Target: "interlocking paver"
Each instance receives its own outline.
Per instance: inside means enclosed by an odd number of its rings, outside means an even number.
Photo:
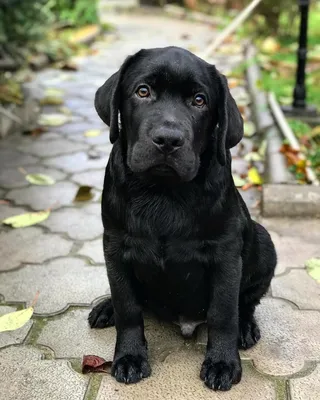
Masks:
[[[24,188],[11,190],[7,195],[6,198],[14,201],[15,204],[28,206],[35,210],[40,210],[47,209],[51,207],[57,208],[66,205],[71,205],[79,187],[73,183],[65,181],[61,181],[51,186],[41,186],[35,185]]]
[[[320,310],[320,285],[315,280],[311,278],[305,270],[291,270],[290,272],[280,277],[276,277],[272,282],[272,292],[273,296],[284,298],[289,300],[296,304],[301,309],[309,309]]]
[[[31,184],[25,179],[25,174],[16,167],[12,168],[7,168],[0,171],[0,186],[10,189],[24,187]],[[52,168],[48,168],[41,165],[31,165],[24,168],[24,172],[31,174],[44,174],[49,176],[56,180],[61,180],[66,177],[66,173],[57,170]]]
[[[12,205],[8,204],[0,204],[0,221],[1,221],[7,218],[11,217],[15,215],[21,214],[26,212],[26,210],[22,208],[14,207]],[[2,224],[1,226],[0,224],[0,231],[3,227]]]
[[[27,155],[10,148],[0,148],[0,171],[4,169],[4,168],[17,167],[23,167],[26,165],[35,164],[38,162],[38,158],[35,157],[30,155]]]
[[[315,257],[320,257],[320,247],[319,242],[313,241],[315,242],[308,241],[303,237],[281,236],[275,232],[271,231],[270,233],[275,246],[277,251],[278,261],[276,270],[276,274],[280,274],[284,272],[288,268],[296,268],[303,267],[306,260]]]
[[[320,338],[319,334],[320,318],[320,313],[317,311],[304,311],[295,309],[289,304],[283,300],[268,297],[264,299],[258,307],[256,313],[260,328],[262,337],[259,343],[251,349],[241,353],[243,358],[253,360],[255,367],[261,372],[272,375],[288,375],[296,373],[302,369],[305,361],[312,360],[316,360],[320,358]],[[203,325],[199,330],[198,341],[199,344],[206,344],[206,330]]]
[[[102,266],[95,266],[87,265],[82,259],[68,257],[54,260],[44,265],[27,265],[20,269],[1,273],[0,292],[5,298],[6,302],[19,301],[31,301],[38,289],[40,293],[39,299],[35,307],[35,312],[41,314],[56,313],[66,308],[68,304],[90,304],[93,299],[109,293],[109,289],[106,274],[106,269]]]
[[[104,263],[104,256],[103,251],[102,238],[101,238],[94,240],[85,242],[83,246],[78,252],[79,255],[83,255],[90,258],[95,263]]]
[[[244,367],[243,377],[241,383],[234,386],[230,392],[214,392],[209,390],[200,379],[199,374],[204,355],[199,352],[183,350],[168,355],[162,363],[158,358],[154,363],[151,363],[152,371],[151,377],[140,382],[136,385],[124,385],[118,382],[109,375],[103,378],[96,400],[137,400],[141,399],[148,400],[205,400],[209,399],[226,400],[242,399],[251,400],[272,400],[276,399],[276,391],[273,383],[261,375],[248,366]]]
[[[102,170],[87,171],[76,174],[73,175],[71,179],[80,185],[87,185],[95,187],[99,189],[102,189],[104,180],[105,169],[100,169]]]
[[[14,331],[11,331],[1,332],[0,337],[0,348],[11,345],[21,344],[28,334],[32,325],[32,320],[28,321],[26,325],[19,329]],[[17,311],[16,307],[15,307],[0,305],[0,316],[6,314]],[[1,359],[0,361],[0,370],[1,368]],[[1,382],[0,385],[1,387]],[[1,388],[0,391],[1,393]]]
[[[72,173],[90,170],[93,169],[97,169],[105,167],[107,163],[107,157],[102,157],[98,159],[90,159],[87,153],[82,152],[78,152],[73,154],[60,156],[46,159],[43,163],[49,166],[56,167],[60,168],[67,172]]]
[[[318,400],[320,397],[320,365],[317,365],[314,371],[310,374],[301,378],[297,378],[290,380],[290,395],[291,400]]]
[[[86,150],[87,146],[83,143],[79,143],[62,138],[51,140],[47,139],[47,141],[36,141],[36,140],[29,144],[20,146],[19,149],[22,152],[43,157],[50,157],[70,153],[76,152],[82,150]]]
[[[49,319],[40,334],[37,341],[40,344],[48,346],[54,350],[56,357],[68,357],[72,358],[77,357],[81,358],[85,354],[94,354],[99,355],[107,360],[112,361],[113,357],[116,338],[116,333],[114,327],[103,329],[90,329],[87,319],[91,308],[86,309],[71,310],[52,320]],[[151,357],[155,355],[159,356],[165,351],[170,351],[178,348],[182,346],[184,342],[178,327],[160,322],[150,318],[145,318],[145,332]],[[76,336],[73,332],[77,332]],[[105,280],[107,279],[105,274]]]
[[[87,130],[94,129],[101,129],[105,127],[105,126],[101,120],[97,117],[97,119],[95,123],[86,121],[75,123],[69,123],[62,126],[56,128],[55,130],[60,133],[65,135],[69,138],[71,139],[77,136],[79,137],[83,137],[83,135]]]
[[[269,230],[278,233],[279,235],[300,238],[304,241],[307,242],[319,244],[320,242],[320,219],[303,219],[281,218],[261,218],[261,223]],[[301,250],[303,246],[298,245]]]
[[[63,238],[56,234],[44,233],[42,229],[37,227],[28,227],[30,228],[18,229],[13,229],[7,232],[0,232],[0,240],[1,258],[0,271],[8,270],[16,268],[22,263],[41,263],[51,258],[61,256],[66,256],[71,250],[73,243]]]
[[[55,211],[50,215],[49,219],[40,224],[47,227],[53,232],[67,233],[71,239],[80,240],[90,240],[96,238],[102,234],[103,230],[100,212],[100,205],[98,205],[98,213],[89,213],[89,207],[67,208]]]
[[[89,379],[87,376],[76,373],[71,367],[68,361],[62,360],[43,360],[43,354],[39,349],[27,347],[19,347],[11,346],[0,351],[0,372],[1,376],[0,391],[0,398],[8,400],[41,400],[45,399],[56,400],[78,400],[84,397]]]

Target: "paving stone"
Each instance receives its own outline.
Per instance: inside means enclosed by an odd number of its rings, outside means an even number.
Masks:
[[[291,270],[290,272],[280,277],[277,277],[272,280],[272,292],[273,296],[283,298],[291,301],[297,305],[301,309],[309,309],[320,310],[320,285],[315,280],[311,278],[305,270]]]
[[[105,126],[101,120],[97,119],[96,123],[88,122],[85,121],[81,122],[73,123],[69,123],[55,129],[56,131],[65,135],[71,138],[75,136],[83,137],[83,135],[87,130],[94,129],[103,129]]]
[[[31,184],[26,180],[24,174],[16,167],[11,168],[7,168],[0,171],[0,186],[7,188],[14,188],[25,187]],[[47,175],[57,180],[61,180],[65,178],[66,174],[62,172],[52,168],[48,168],[41,165],[37,166],[31,165],[33,166],[28,166],[24,168],[28,174],[38,173]]]
[[[54,260],[42,265],[27,265],[23,268],[17,270],[1,273],[0,292],[5,298],[6,302],[21,301],[31,301],[38,289],[40,293],[38,301],[35,307],[35,312],[39,314],[57,313],[63,310],[70,304],[90,304],[94,298],[107,294],[109,294],[109,290],[105,267],[87,265],[82,259],[69,257]]]
[[[89,207],[75,208],[67,208],[55,211],[50,215],[49,219],[40,224],[47,227],[53,232],[67,233],[70,238],[77,240],[90,240],[98,237],[103,232],[103,228],[101,218],[101,205],[98,205],[98,210],[91,213]]]
[[[0,271],[9,270],[16,268],[22,263],[41,263],[53,257],[64,256],[68,254],[72,247],[73,243],[55,234],[43,233],[43,229],[36,227],[30,227],[22,229],[15,229],[5,232],[0,232],[0,240],[1,258]]]
[[[4,169],[4,168],[17,167],[22,167],[26,165],[34,164],[38,163],[38,158],[34,157],[30,155],[23,154],[13,149],[7,148],[0,148],[0,171]]]
[[[89,380],[88,376],[77,373],[72,369],[68,361],[62,360],[47,360],[43,359],[43,353],[39,350],[28,346],[18,347],[12,346],[1,350],[0,355],[0,372],[1,376],[0,391],[0,398],[4,400],[41,400],[45,399],[56,400],[76,400],[83,399],[86,391]]]
[[[35,210],[41,210],[46,209],[53,206],[56,208],[66,205],[71,205],[79,187],[71,182],[61,181],[63,182],[58,182],[54,185],[50,186],[38,186],[34,185],[26,188],[16,189],[11,190],[7,195],[6,198],[14,201],[18,205],[25,205],[30,207]]]
[[[245,160],[241,158],[234,158],[232,161],[232,173],[234,173],[240,175],[245,174],[246,176],[249,168],[249,163]]]
[[[100,238],[95,240],[86,242],[78,253],[79,255],[83,255],[90,258],[95,263],[101,263],[103,264],[105,262],[104,257],[103,251],[102,238]]]
[[[304,311],[296,309],[284,300],[278,299],[274,299],[269,297],[262,300],[261,305],[257,307],[256,315],[260,328],[262,337],[259,343],[251,349],[241,353],[242,358],[252,360],[256,368],[260,371],[267,374],[280,376],[294,374],[303,368],[305,361],[318,360],[320,357],[320,338],[319,334],[320,318],[320,313],[317,311]],[[206,345],[206,326],[202,326],[199,328],[197,341],[199,344]]]
[[[320,219],[312,218],[314,219],[310,219],[302,218],[304,219],[281,218],[261,218],[261,222],[268,230],[276,232],[280,235],[293,237],[300,238],[307,242],[319,244],[320,242]]]
[[[1,221],[12,216],[21,214],[27,212],[25,209],[11,206],[10,204],[0,204],[0,221]],[[3,227],[4,229],[4,226],[0,224],[0,231]]]
[[[230,392],[214,392],[207,388],[200,379],[199,375],[201,365],[203,361],[203,354],[190,350],[178,351],[168,355],[162,363],[158,358],[154,363],[151,363],[152,371],[151,377],[143,380],[135,385],[126,385],[119,383],[109,375],[104,376],[98,393],[97,400],[137,400],[141,399],[146,400],[205,400],[209,399],[226,400],[244,399],[249,400],[272,400],[276,399],[276,392],[273,383],[266,378],[260,375],[250,367],[245,365],[244,367],[242,380],[238,385],[234,385]]]
[[[11,345],[19,344],[23,342],[23,341],[26,337],[32,325],[32,321],[30,320],[21,328],[17,330],[13,331],[11,331],[1,332],[0,337],[0,348]],[[13,312],[17,311],[17,308],[9,306],[1,305],[0,306],[0,316]],[[1,360],[0,362],[0,370],[1,368]],[[0,385],[1,387],[1,382]],[[1,388],[0,391],[1,393]]]
[[[87,185],[95,187],[101,190],[102,190],[103,186],[105,171],[105,169],[100,169],[102,170],[87,171],[73,175],[71,179],[80,185]]]
[[[316,369],[310,374],[304,377],[290,380],[290,400],[318,400],[320,397],[320,365],[317,365]]]
[[[97,169],[105,167],[107,163],[107,157],[103,157],[98,159],[90,159],[86,153],[82,152],[78,152],[73,154],[61,156],[53,158],[49,158],[43,162],[45,164],[54,167],[58,167],[69,173],[73,173],[85,171],[93,169]]]
[[[255,211],[259,212],[260,206],[261,193],[256,187],[252,187],[247,190],[243,191],[243,190],[238,191],[252,214]]]
[[[300,268],[304,266],[306,261],[311,258],[316,257],[320,257],[320,247],[319,243],[308,241],[303,237],[279,236],[276,232],[270,231],[270,234],[274,243],[277,252],[278,260],[276,271],[276,274],[280,274],[284,272],[288,268]]]
[[[67,140],[60,137],[59,139],[51,140],[47,139],[46,141],[36,141],[36,140],[32,143],[28,145],[20,146],[18,149],[22,152],[28,153],[33,155],[37,155],[41,157],[50,157],[70,153],[76,152],[82,150],[86,150],[87,146],[83,143],[79,143],[72,141]]]
[[[53,319],[49,319],[38,337],[37,343],[43,345],[48,346],[54,350],[56,357],[64,357],[68,358],[81,357],[85,354],[96,354],[102,356],[107,360],[112,361],[116,339],[116,332],[114,327],[103,329],[90,329],[87,319],[91,308],[78,310],[71,310]],[[173,325],[166,324],[147,317],[145,320],[145,332],[151,357],[155,357],[166,351],[177,349],[183,345],[184,341],[180,334],[179,328]],[[108,278],[105,273],[105,280]],[[73,332],[77,332],[76,337]]]

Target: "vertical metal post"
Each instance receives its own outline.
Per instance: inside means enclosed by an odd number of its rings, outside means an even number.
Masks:
[[[305,73],[307,58],[308,27],[308,17],[310,0],[298,0],[300,15],[300,25],[297,56],[296,80],[293,94],[293,101],[291,106],[283,106],[281,107],[284,113],[290,116],[299,117],[299,118],[310,122],[312,120],[318,122],[319,118],[316,107],[313,105],[308,105],[306,102],[306,96]]]
[[[307,40],[308,20],[309,4],[309,0],[299,0],[300,18],[299,46],[297,53],[297,63],[296,82],[293,94],[293,108],[306,108],[306,98],[305,77],[305,73],[307,53]]]

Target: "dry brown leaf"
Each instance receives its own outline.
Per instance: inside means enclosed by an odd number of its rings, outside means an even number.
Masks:
[[[85,355],[84,357],[83,355],[82,368],[82,373],[85,374],[91,372],[99,372],[110,373],[110,368],[112,364],[112,362],[111,361],[107,361],[104,359],[98,356],[92,355]]]

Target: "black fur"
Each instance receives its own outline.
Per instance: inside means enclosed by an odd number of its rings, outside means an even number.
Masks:
[[[114,144],[106,170],[102,204],[102,216],[104,227],[104,250],[112,296],[92,309],[89,318],[90,326],[100,328],[116,324],[117,338],[112,373],[119,382],[132,383],[150,375],[151,370],[148,363],[142,311],[145,306],[163,318],[174,321],[208,322],[207,351],[200,375],[208,387],[217,390],[227,390],[241,379],[241,368],[238,347],[246,349],[254,345],[260,338],[259,328],[254,318],[255,307],[268,289],[276,264],[276,256],[273,244],[266,230],[251,219],[246,206],[234,185],[231,173],[231,158],[229,149],[237,144],[243,136],[242,118],[228,89],[227,81],[214,67],[185,50],[173,47],[161,49],[142,50],[126,60],[122,67],[97,91],[95,103],[98,114],[110,127],[110,139]],[[146,86],[151,94],[142,98],[137,93],[140,84]],[[205,105],[197,106],[194,99],[199,94],[205,98]],[[158,137],[168,146],[159,152]],[[120,111],[121,130],[117,124]]]

